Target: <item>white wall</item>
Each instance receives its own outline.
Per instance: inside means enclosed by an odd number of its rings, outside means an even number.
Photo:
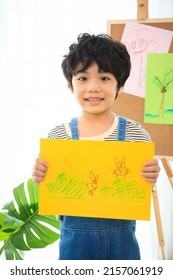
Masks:
[[[33,163],[39,152],[39,139],[46,136],[50,129],[60,122],[79,113],[79,110],[67,89],[60,67],[62,56],[67,50],[69,44],[74,41],[79,33],[86,32],[98,33],[107,31],[107,20],[136,19],[137,7],[137,1],[131,0],[89,0],[85,1],[77,0],[0,0],[0,127],[1,131],[0,162],[0,207],[12,199],[12,189],[30,177]],[[167,259],[173,259],[173,242],[171,237],[173,232],[173,193],[163,167],[158,182],[159,197],[165,238],[165,250]],[[152,217],[151,222],[138,222],[137,233],[143,259],[161,259],[161,251],[159,247],[154,214],[152,206]],[[149,0],[150,18],[173,17],[173,4],[171,0]],[[57,259],[58,244],[54,244],[43,250],[36,250],[26,254],[26,258],[45,259]]]

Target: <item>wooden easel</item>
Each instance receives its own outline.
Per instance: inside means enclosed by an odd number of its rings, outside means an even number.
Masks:
[[[153,202],[155,214],[157,230],[159,242],[159,244],[161,248],[162,255],[162,259],[164,260],[166,259],[165,254],[164,245],[165,247],[164,236],[162,226],[160,211],[158,195],[157,190],[156,183],[153,187],[152,192]]]
[[[162,224],[160,212],[159,201],[158,197],[157,188],[155,184],[153,187],[152,193],[154,208],[156,221],[158,236],[159,240],[159,244],[161,248],[162,255],[162,259],[164,260],[166,259],[165,255],[164,244],[165,246],[164,237],[162,226]],[[137,0],[137,19],[140,20],[144,20],[148,19],[148,0]],[[160,158],[159,156],[159,159],[161,159],[162,163],[168,177],[168,178],[173,190],[173,172],[170,165],[168,160],[165,158]]]
[[[165,245],[163,232],[161,218],[160,212],[159,201],[158,197],[157,188],[155,184],[152,191],[152,192],[154,208],[156,221],[158,236],[159,240],[159,244],[161,248],[162,255],[162,259],[164,260],[166,259],[165,255],[164,246]],[[162,160],[161,161],[168,177],[168,178],[173,190],[173,172],[168,160],[164,157],[157,157]],[[173,159],[173,158],[169,158],[172,159]]]
[[[148,0],[137,0],[137,19],[140,20],[144,20],[142,19],[146,20],[148,17]]]
[[[161,158],[162,163],[164,168],[169,180],[170,184],[173,190],[173,172],[168,160],[165,158]]]

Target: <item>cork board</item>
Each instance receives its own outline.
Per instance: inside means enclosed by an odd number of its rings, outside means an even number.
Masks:
[[[125,116],[138,122],[147,130],[151,137],[153,142],[155,142],[155,156],[160,157],[166,156],[171,157],[173,156],[173,125],[157,124],[148,124],[144,123],[144,105],[145,99],[138,96],[123,92],[119,94],[119,95],[114,104],[112,109],[116,114]],[[164,29],[173,31],[173,18],[168,19],[163,19],[141,20],[133,20],[117,21],[111,20],[113,21],[108,21],[107,30],[108,35],[110,35],[113,39],[121,41],[121,39],[124,29],[125,25],[128,21],[132,21]],[[171,53],[173,53],[173,39],[169,51]]]

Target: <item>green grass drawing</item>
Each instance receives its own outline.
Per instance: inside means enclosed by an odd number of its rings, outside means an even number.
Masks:
[[[145,200],[146,193],[145,189],[141,187],[138,187],[138,186],[137,182],[133,181],[128,182],[123,179],[115,179],[113,182],[112,186],[106,186],[102,187],[100,191],[102,195],[102,197],[110,199],[120,199],[127,200],[142,201],[144,198]]]
[[[52,197],[57,197],[69,199],[84,199],[88,197],[89,195],[88,191],[88,187],[84,184],[76,177],[70,177],[67,173],[63,172],[61,172],[57,175],[56,180],[56,182],[54,183],[49,183],[46,185],[49,195],[54,196]]]
[[[52,183],[47,183],[46,187],[47,189],[48,195],[52,197],[56,197],[68,199],[87,199],[90,195],[89,189],[88,185],[79,178],[74,176],[75,177],[70,177],[67,173],[63,172],[61,172],[57,175],[56,180],[56,182]],[[124,179],[122,178],[118,178],[112,181],[114,182],[109,186],[103,186],[99,188],[98,189],[99,193],[102,198],[109,199],[130,200],[134,201],[139,202],[145,199],[146,193],[145,189],[141,187],[138,187],[138,186],[137,182],[133,181],[128,182]]]

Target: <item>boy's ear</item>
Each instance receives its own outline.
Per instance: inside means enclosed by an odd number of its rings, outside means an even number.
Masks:
[[[118,94],[122,92],[124,88],[124,86],[123,86],[119,89]]]
[[[121,86],[117,92],[117,90],[116,88],[115,99],[116,100],[118,96],[123,90],[124,86],[122,86],[122,88]]]
[[[73,89],[68,81],[67,85],[69,90],[73,93]]]

